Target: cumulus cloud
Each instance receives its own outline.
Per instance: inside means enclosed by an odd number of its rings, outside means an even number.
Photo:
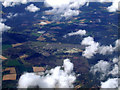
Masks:
[[[85,47],[85,50],[82,55],[83,56],[87,58],[91,58],[91,57],[95,55],[93,54],[96,54],[98,50],[99,44],[98,42],[95,42],[93,38],[89,36],[89,37],[84,38],[81,43],[83,45],[87,45],[89,46]]]
[[[4,7],[10,7],[21,4],[25,4],[29,1],[27,0],[4,0],[2,4]]]
[[[5,31],[10,29],[12,28],[8,26],[3,23],[0,22],[0,32]]]
[[[114,51],[114,47],[111,46],[113,45],[108,45],[110,46],[103,46],[99,47],[99,51],[98,52],[103,55],[110,54],[112,54]]]
[[[70,61],[69,59],[65,59],[63,63],[63,66],[64,70],[60,68],[62,67],[60,66],[58,66],[46,72],[45,71],[45,75],[41,76],[37,74],[33,73],[24,73],[20,78],[18,84],[18,88],[27,88],[32,87],[39,86],[39,88],[72,88],[73,86],[73,84],[76,79],[76,78],[73,72],[73,65]]]
[[[88,4],[90,2],[102,2],[100,3],[109,2],[115,2],[116,1],[116,2],[120,0],[107,0],[108,1],[104,0],[81,0],[83,1],[79,0],[78,1],[74,0],[64,0],[66,1],[62,0],[55,0],[57,1],[49,0],[45,0],[45,4],[47,4],[47,6],[50,6],[54,8],[59,8],[63,6],[66,7],[64,6],[69,6],[70,8],[74,8],[78,9],[79,8],[87,3]]]
[[[90,45],[95,43],[93,37],[87,36],[89,37],[85,37],[82,41],[81,44],[84,45]]]
[[[5,22],[6,20],[7,19],[0,18],[0,22]]]
[[[44,0],[0,0],[1,1],[3,6],[6,7],[12,7],[16,5],[25,4],[27,4],[29,2],[44,2]]]
[[[10,18],[8,19],[18,16],[18,13],[12,14],[14,13],[8,13],[7,18]]]
[[[113,63],[118,63],[118,58],[113,58]]]
[[[79,35],[84,36],[82,35],[86,35],[86,30],[79,30],[75,32],[68,33],[68,36]]]
[[[117,76],[118,75],[118,71],[119,69],[117,64],[115,64],[112,70],[113,71],[111,71],[108,73],[114,76]]]
[[[79,31],[69,33],[63,36],[65,39],[67,36],[71,36],[78,35],[82,36],[86,35],[86,30],[80,30],[82,29],[78,30]]]
[[[56,1],[50,0],[45,0],[45,2],[46,6],[50,6],[54,8],[60,8],[58,7],[69,5],[70,1],[71,0],[64,0],[66,1],[60,0],[54,0]]]
[[[19,82],[19,88],[28,88],[30,86],[34,87],[38,85],[38,81],[39,82],[42,80],[40,76],[35,74],[36,73],[25,73],[20,77]],[[42,85],[42,84],[41,83],[41,85]]]
[[[113,48],[117,51],[120,51],[120,39],[117,39],[115,42],[115,47]]]
[[[98,63],[91,67],[90,73],[91,71],[93,74],[97,74],[95,73],[100,72],[101,73],[101,77],[99,78],[104,79],[104,77],[108,74],[110,67],[111,64],[108,62],[103,60],[99,60],[101,61],[98,61]]]
[[[106,61],[102,60],[98,61],[98,63],[92,66],[90,70],[90,73],[91,71],[94,75],[98,75],[96,73],[98,72],[100,75],[100,80],[105,80],[105,76],[106,77],[108,78],[109,76],[113,78],[119,77],[118,76],[119,68],[118,67],[118,63],[115,62],[119,59],[117,58],[113,58],[112,62],[110,61]]]
[[[50,0],[39,0],[39,2],[44,2],[46,6],[48,6],[52,7],[54,11],[59,10],[57,11],[62,11],[62,13],[63,11],[62,16],[67,16],[68,18],[69,14],[71,17],[72,14],[73,12],[73,15],[78,15],[78,9],[84,5],[86,4],[87,7],[89,4],[89,2],[102,2],[100,3],[108,2],[112,2],[112,5],[107,8],[109,10],[107,11],[113,12],[117,11],[119,8],[118,9],[119,5],[118,4],[120,0],[106,0],[108,1],[104,0],[81,0],[83,1],[79,0],[75,1],[77,0],[54,0],[56,1]],[[37,3],[37,0],[0,0],[0,1],[4,2],[2,3],[4,7],[9,7],[10,5],[10,7],[21,4],[25,4],[29,2],[35,2],[36,1]],[[72,11],[73,7],[75,10]],[[77,12],[77,14],[74,13]],[[70,12],[71,12],[71,14],[69,13]],[[68,12],[66,11],[70,11]]]
[[[79,8],[86,4],[86,6],[89,6],[89,2],[98,2],[102,3],[107,2],[112,2],[112,5],[107,8],[108,11],[113,12],[117,11],[118,9],[118,5],[119,7],[118,3],[120,0],[106,0],[108,1],[104,0],[76,0],[78,1],[74,0],[54,0],[56,1],[50,0],[45,0],[45,5],[49,7],[50,7],[54,8],[52,10],[48,10],[51,12],[55,14],[56,14],[56,12],[59,14],[61,14],[61,16],[66,17],[76,16],[79,15]]]
[[[114,88],[118,88],[118,78],[111,78],[106,81],[104,82],[101,82],[101,88]],[[110,89],[108,89],[108,90],[109,90]]]
[[[107,8],[109,12],[114,12],[118,10],[119,10],[119,4],[120,0],[112,0],[112,5]]]
[[[62,17],[68,17],[75,16],[79,15],[79,11],[80,13],[79,8],[85,4],[86,2],[86,0],[81,0],[83,1],[79,0],[75,1],[77,0],[54,0],[56,1],[50,0],[45,0],[45,5],[48,6],[52,7],[53,9],[49,12],[53,11],[52,12],[56,14],[56,11],[59,15],[60,13]]]
[[[73,72],[73,65],[74,67],[73,63],[71,63],[69,59],[65,59],[63,65],[64,68],[66,73],[71,73],[72,70]]]
[[[63,15],[60,16],[67,17],[75,16],[79,15],[80,11],[78,10],[72,10],[71,9],[67,10]]]
[[[85,48],[85,50],[82,55],[83,56],[87,57],[85,58],[90,58],[94,56],[97,52],[99,44],[100,43],[95,43]]]
[[[84,51],[83,52],[82,56],[83,56],[90,59],[91,58],[96,54],[98,54],[96,53],[104,55],[109,54],[107,55],[111,54],[116,51],[120,50],[120,39],[116,40],[115,42],[115,46],[110,45],[106,46],[104,45],[100,45],[100,43],[95,41],[94,42],[94,38],[89,36],[87,37],[86,37],[82,40],[81,45],[85,45],[86,46]]]
[[[115,41],[115,46],[110,45],[106,46],[103,45],[99,47],[98,52],[98,53],[103,55],[110,54],[111,54],[116,51],[120,50],[120,39],[119,39]]]
[[[101,88],[117,88],[118,86],[117,80],[119,69],[118,65],[119,59],[119,57],[115,57],[111,60],[113,61],[107,61],[101,60],[97,62],[99,63],[97,63],[91,67],[90,72],[91,72],[95,75],[97,75],[99,72],[100,78],[100,80],[105,80],[107,78],[111,77],[111,79],[106,80],[108,81],[102,82],[101,83]],[[120,45],[119,41],[120,39],[119,39],[115,41],[115,46],[113,47],[112,45],[106,46],[102,45],[104,46],[99,45],[97,52],[98,53],[104,55],[108,54],[112,54],[114,51],[118,51],[119,47],[120,49]],[[87,40],[85,37],[84,42],[83,40],[82,44],[87,45],[89,46],[87,47],[86,48],[86,49],[92,45],[92,44],[96,43],[98,43],[93,40],[95,39],[88,37],[90,38],[86,37],[89,39]],[[89,40],[88,44],[87,42]]]
[[[12,28],[8,26],[3,23],[7,20],[6,19],[0,18],[0,32],[11,29]]]
[[[37,7],[33,4],[31,4],[24,9],[30,12],[35,12],[40,10],[41,9]]]

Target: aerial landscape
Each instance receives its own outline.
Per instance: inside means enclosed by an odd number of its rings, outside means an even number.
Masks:
[[[0,57],[2,61],[0,65],[2,68],[2,76],[0,84],[3,89],[6,88],[77,88],[75,89],[84,88],[119,88],[119,81],[118,83],[119,75],[119,65],[120,39],[119,34],[120,36],[119,27],[120,29],[119,14],[120,14],[119,9],[119,0],[107,0],[111,2],[105,2],[105,0],[95,0],[95,2],[91,2],[91,0],[82,0],[84,1],[78,0],[79,1],[71,0],[42,0],[38,1],[30,0],[20,0],[16,1],[10,0],[0,0],[1,2],[0,15],[1,13],[0,24],[0,29],[1,33],[0,36],[2,40],[0,40],[2,48]]]

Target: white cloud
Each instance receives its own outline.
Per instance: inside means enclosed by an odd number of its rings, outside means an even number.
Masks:
[[[112,2],[112,5],[107,8],[109,10],[107,11],[114,12],[118,10],[118,1],[120,1],[120,0],[106,0],[108,1],[104,0],[76,0],[78,1],[74,0],[54,0],[56,1],[52,0],[45,0],[45,5],[49,7],[52,7],[54,9],[48,11],[51,12],[55,14],[56,14],[56,12],[59,14],[61,14],[61,16],[65,17],[69,18],[67,17],[75,16],[79,15],[79,8],[86,4],[86,6],[89,6],[89,2],[98,2],[102,3],[107,2]]]
[[[33,73],[26,73],[21,76],[18,83],[18,88],[26,88],[30,87],[39,86],[41,88],[72,88],[73,86],[73,84],[76,79],[76,78],[73,72],[72,73],[73,68],[73,64],[71,63],[69,59],[65,59],[63,65],[64,70],[61,69],[61,66],[58,66],[46,72],[45,71],[45,75],[41,76],[37,74]]]
[[[63,66],[65,70],[66,73],[71,73],[72,70],[73,72],[73,67],[74,67],[73,63],[71,63],[69,59],[65,59],[64,62]]]
[[[107,77],[116,78],[118,77],[119,68],[118,65],[118,63],[116,63],[117,60],[114,60],[119,58],[113,58],[113,59],[115,62],[111,61],[113,62],[109,61],[102,61],[104,60],[97,61],[99,62],[91,67],[90,72],[91,72],[95,75],[98,75],[96,73],[98,72],[100,75],[100,80],[105,80],[106,78],[105,77],[109,78]]]
[[[66,1],[60,0],[54,0],[56,1],[52,0],[45,0],[45,4],[48,6],[50,6],[54,8],[60,8],[58,7],[69,5],[70,1],[71,0],[64,0]]]
[[[44,25],[48,24],[45,22],[40,22],[40,24]]]
[[[93,38],[89,36],[89,37],[84,38],[81,43],[83,45],[87,45],[89,46],[85,47],[85,50],[82,55],[83,56],[87,58],[91,58],[91,57],[95,55],[93,54],[96,54],[98,50],[99,44],[98,42],[95,42]]]
[[[120,0],[112,0],[112,5],[107,8],[109,12],[117,12],[115,11],[119,10],[119,4]]]
[[[91,72],[94,74],[96,74],[96,72],[100,72],[101,73],[101,77],[99,78],[104,79],[105,76],[109,74],[108,73],[110,69],[111,64],[110,63],[106,61],[101,60],[99,61],[98,62],[98,63],[91,67],[90,73]]]
[[[117,64],[115,64],[112,71],[111,71],[108,73],[114,76],[117,76],[118,74],[119,69]]]
[[[119,51],[120,49],[120,39],[117,39],[115,42],[115,47],[114,47],[116,51]]]
[[[47,4],[49,6],[53,7],[55,10],[55,8],[59,8],[63,7],[61,8],[65,7],[63,8],[69,7],[69,9],[73,8],[78,9],[82,6],[86,4],[86,2],[88,7],[90,1],[91,2],[102,2],[100,3],[108,2],[112,2],[112,5],[107,8],[110,12],[116,12],[114,11],[118,10],[118,5],[119,7],[118,2],[120,2],[120,0],[106,0],[108,1],[104,0],[81,0],[83,1],[79,0],[75,1],[77,0],[55,0],[57,1],[49,0],[45,0],[45,4]]]
[[[114,51],[114,47],[111,46],[113,45],[108,45],[110,46],[100,46],[98,52],[103,55],[110,54],[112,54]]]
[[[37,7],[33,4],[31,4],[24,9],[27,10],[30,12],[35,12],[40,10],[41,9]]]
[[[116,57],[115,59],[114,57],[112,61],[106,61],[102,60],[98,61],[98,63],[92,66],[90,70],[90,73],[91,71],[94,75],[98,75],[99,72],[100,78],[101,81],[105,80],[110,77],[111,78],[118,78],[119,72],[118,62],[117,64],[119,57]],[[103,83],[104,87],[106,84],[104,85]],[[108,81],[104,82],[105,83]],[[98,73],[97,74],[97,72],[98,72]],[[106,86],[106,88],[107,88],[107,87]]]
[[[90,45],[95,43],[93,37],[87,36],[89,37],[84,38],[81,43],[83,45]]]
[[[8,26],[3,23],[0,22],[0,32],[5,31],[10,29],[12,28]]]
[[[29,86],[33,86],[33,87],[37,86],[40,81],[42,80],[40,76],[35,74],[36,73],[25,73],[20,77],[19,81],[18,85],[19,83],[19,88],[28,88]],[[41,85],[42,85],[42,84],[41,83]]]
[[[64,16],[69,15],[71,14],[67,14],[65,15],[64,13],[69,10],[71,10],[73,9],[71,8],[73,8],[76,10],[72,12],[72,11],[71,12],[73,13],[74,12],[78,10],[78,9],[87,3],[87,7],[89,4],[89,2],[102,2],[100,3],[108,2],[112,2],[112,5],[107,8],[109,10],[107,11],[113,12],[117,11],[119,6],[118,3],[120,0],[106,0],[108,1],[104,0],[76,0],[78,1],[74,0],[54,0],[56,1],[52,0],[39,0],[39,2],[44,2],[46,6],[49,6],[53,8],[53,10],[57,10],[56,9],[63,12],[62,16],[63,14],[63,16],[66,15]],[[37,0],[0,0],[0,1],[4,2],[2,3],[4,7],[9,7],[10,5],[10,7],[21,4],[25,4],[29,2],[35,2],[36,1],[37,3]],[[72,15],[77,15],[79,14],[75,14],[75,13]]]
[[[29,1],[27,0],[4,0],[2,4],[3,4],[4,7],[12,7],[16,5],[23,4],[25,4]]]
[[[99,45],[99,43],[96,43],[92,44],[90,46],[86,47],[84,52],[83,52],[82,56],[85,56],[86,58],[90,58],[94,56],[97,52]]]
[[[103,89],[107,88],[118,88],[118,78],[111,78],[106,81],[104,82],[101,82],[101,88],[105,88]],[[110,89],[108,89],[108,90],[109,90]]]
[[[69,33],[63,36],[65,39],[67,36],[71,36],[78,35],[82,36],[86,35],[86,30],[80,30],[82,29],[78,30],[79,31]]]
[[[66,17],[70,17],[79,15],[80,11],[78,10],[72,10],[71,9],[67,10],[63,15],[60,16]]]
[[[27,4],[29,2],[44,2],[44,0],[1,0],[0,1],[2,1],[2,5],[5,7],[12,7],[16,5],[25,4]]]
[[[112,45],[106,46],[102,45],[101,46],[99,42],[95,42],[93,38],[94,37],[87,36],[89,37],[86,37],[82,40],[81,45],[85,45],[86,46],[84,51],[83,52],[82,56],[83,56],[90,59],[91,57],[98,53],[99,54],[105,55],[108,54],[108,55],[111,54],[116,51],[118,52],[120,49],[120,39],[116,40],[115,42],[115,46],[113,47]]]
[[[86,30],[79,30],[75,32],[68,33],[68,36],[79,35],[84,36],[82,35],[86,35]]]
[[[0,22],[2,22],[2,23],[6,21],[6,19],[0,18]]]
[[[118,63],[118,58],[113,58],[113,63]]]
[[[77,0],[54,0],[56,1],[50,0],[45,0],[45,5],[48,6],[52,7],[53,8],[50,12],[54,13],[55,15],[57,11],[58,14],[61,14],[62,17],[67,17],[67,18],[72,16],[76,16],[79,15],[79,11],[80,13],[79,8],[85,4],[86,2],[86,0],[81,0],[83,1],[79,0],[75,1]],[[73,9],[74,7],[74,11]]]
[[[8,17],[9,19],[14,17],[18,16],[18,13],[12,14],[14,13],[8,13],[7,19]]]

